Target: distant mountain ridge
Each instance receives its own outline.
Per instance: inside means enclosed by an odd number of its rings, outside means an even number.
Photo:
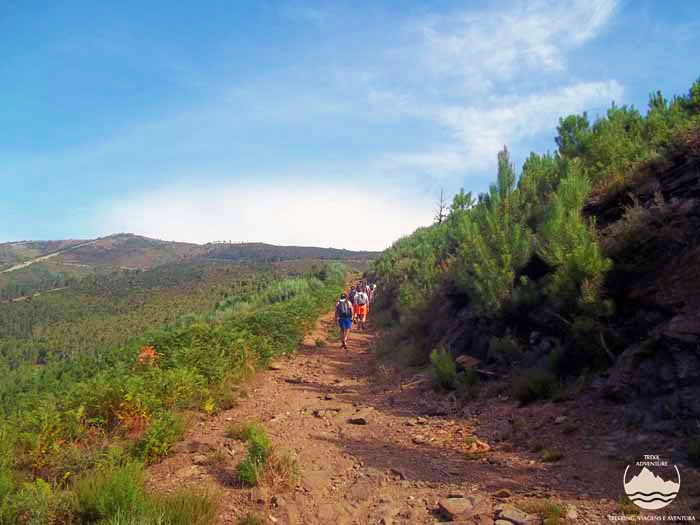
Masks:
[[[19,241],[0,244],[0,270],[4,270],[13,266],[49,255],[52,265],[125,268],[134,269],[147,269],[163,264],[192,259],[201,259],[224,260],[234,262],[273,262],[309,258],[342,260],[346,259],[363,260],[376,258],[379,252],[350,250],[331,248],[292,246],[279,246],[263,243],[216,243],[198,244],[155,239],[128,233],[120,233],[101,238],[79,240],[73,239],[49,241]]]

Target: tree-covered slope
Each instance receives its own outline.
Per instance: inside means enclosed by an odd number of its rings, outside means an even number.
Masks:
[[[118,234],[92,240],[30,241],[0,244],[0,302],[29,296],[36,293],[74,285],[83,277],[103,275],[122,270],[145,270],[176,263],[185,264],[215,262],[259,264],[309,260],[369,261],[377,256],[377,252],[344,250],[332,248],[278,246],[261,243],[218,243],[200,244],[166,241],[130,234]]]
[[[433,348],[444,347],[454,356],[465,352],[506,372],[516,365],[520,379],[513,392],[524,400],[552,394],[561,380],[613,367],[621,386],[604,391],[631,400],[661,392],[674,412],[653,411],[655,420],[700,416],[697,385],[700,373],[680,379],[683,369],[700,370],[700,359],[689,351],[700,339],[698,263],[700,196],[700,80],[684,95],[667,100],[659,92],[651,95],[646,115],[631,107],[613,105],[604,116],[591,123],[586,114],[560,118],[555,153],[530,154],[517,177],[506,148],[498,154],[498,178],[487,193],[477,196],[462,192],[455,196],[446,219],[399,240],[374,263],[374,274],[381,284],[378,308],[393,327],[385,332],[384,350],[394,349],[406,363],[426,363]],[[635,374],[642,357],[661,352],[645,374]],[[664,359],[666,388],[653,379]]]
[[[217,495],[188,490],[168,497],[145,492],[143,464],[155,462],[169,453],[182,434],[186,424],[185,411],[210,415],[234,406],[241,381],[276,355],[294,351],[320,313],[328,309],[344,285],[345,269],[335,262],[322,266],[310,265],[302,275],[226,265],[161,268],[145,272],[86,281],[56,304],[43,304],[35,314],[45,319],[34,330],[0,342],[0,523],[122,523],[128,514],[130,523],[210,523]],[[67,341],[58,327],[84,327]],[[112,329],[92,331],[90,321]],[[64,347],[65,351],[40,353],[44,348]],[[65,321],[50,319],[51,315],[66,316]]]

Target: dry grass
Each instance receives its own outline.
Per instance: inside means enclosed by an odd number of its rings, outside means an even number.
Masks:
[[[640,510],[626,495],[620,498],[618,504],[620,513],[626,516],[635,516],[640,514]]]
[[[258,514],[250,514],[250,513],[245,516],[237,520],[237,525],[265,525],[266,520]]]
[[[549,450],[550,449],[545,449],[541,451],[542,462],[558,462],[563,458],[563,454],[561,452]]]
[[[396,384],[397,380],[396,378],[398,373],[397,368],[391,364],[379,362],[375,362],[372,372],[373,383],[384,385],[389,384]]]
[[[560,502],[541,499],[543,500],[529,500],[517,503],[516,506],[522,510],[530,514],[537,514],[542,518],[544,525],[557,525],[564,524],[566,512],[564,507]]]
[[[229,454],[223,450],[217,449],[208,455],[209,464],[219,467],[225,466],[229,462],[230,458]]]
[[[654,201],[647,206],[642,205],[634,194],[629,194],[630,204],[624,206],[623,216],[617,221],[606,227],[601,233],[601,244],[606,254],[614,255],[620,253],[634,244],[639,244],[653,235],[657,236],[663,233],[665,218],[669,209],[661,193],[657,191],[654,195]]]
[[[277,491],[291,490],[296,486],[300,478],[300,471],[297,460],[289,451],[281,451],[272,446],[265,430],[259,423],[234,423],[229,426],[225,433],[228,438],[249,442],[247,457],[237,467],[239,478],[248,485],[262,485],[272,488]]]
[[[227,427],[224,433],[225,437],[241,441],[247,441],[250,437],[261,426],[256,422],[232,422]]]
[[[300,479],[300,470],[297,459],[288,451],[281,452],[273,451],[262,473],[261,480],[264,485],[278,492],[292,490],[296,487]]]

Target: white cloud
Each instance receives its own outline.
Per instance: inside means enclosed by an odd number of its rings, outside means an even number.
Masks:
[[[571,2],[515,2],[492,9],[464,11],[429,16],[383,34],[368,32],[367,42],[351,31],[352,44],[332,42],[332,57],[319,52],[329,62],[293,63],[283,71],[269,70],[236,84],[224,81],[220,93],[183,113],[132,129],[82,155],[66,154],[66,171],[94,174],[114,170],[148,174],[151,166],[181,185],[151,190],[108,204],[105,212],[94,218],[104,232],[129,231],[161,238],[202,242],[220,239],[381,250],[398,237],[432,221],[433,197],[422,191],[441,185],[478,191],[484,187],[485,174],[492,174],[497,151],[506,143],[512,151],[548,148],[559,117],[621,98],[624,88],[612,79],[583,79],[568,72],[570,52],[599,35],[616,10],[615,0],[575,0]],[[228,182],[195,184],[193,171],[222,179],[226,173],[247,174],[248,184],[228,177]],[[285,15],[299,21],[321,24],[328,22],[321,14],[292,7]],[[365,182],[351,183],[332,177],[316,181],[298,176],[309,168],[313,173],[350,173],[354,182],[365,177]],[[251,171],[276,171],[252,178]],[[57,164],[48,159],[35,169]],[[392,182],[403,190],[390,188]]]
[[[440,73],[451,74],[462,77],[473,85],[491,86],[495,77],[511,77],[526,69],[563,70],[565,66],[565,52],[572,47],[580,45],[593,38],[599,33],[616,10],[616,0],[576,0],[569,2],[552,1],[518,2],[506,8],[459,12],[446,15],[430,17],[420,28],[426,42],[425,55],[430,66]]]
[[[558,118],[572,113],[579,113],[592,105],[607,104],[610,100],[619,99],[623,91],[622,85],[614,81],[571,84],[551,92],[530,94],[525,96],[489,96],[481,106],[447,106],[437,111],[438,120],[451,129],[456,140],[464,146],[464,161],[474,166],[480,166],[493,161],[495,152],[508,143],[519,143],[553,127],[558,122]]]
[[[385,111],[389,107],[408,118],[418,118],[441,126],[449,135],[443,144],[433,145],[422,151],[396,152],[382,156],[377,166],[388,171],[413,169],[446,176],[486,170],[495,163],[496,153],[502,146],[534,148],[532,142],[548,131],[553,132],[559,117],[606,105],[622,96],[623,88],[616,80],[572,81],[566,74],[568,52],[599,35],[617,9],[617,0],[575,0],[571,2],[517,2],[483,10],[462,11],[430,16],[418,23],[419,42],[412,50],[415,57],[414,82],[403,82],[403,90],[376,85],[368,90],[368,100]],[[400,71],[405,76],[412,72]]]
[[[240,181],[199,185],[182,185],[172,188],[166,187],[107,204],[96,220],[104,227],[104,232],[127,231],[157,238],[201,243],[216,240],[232,240],[236,242],[265,242],[282,245],[296,245],[344,248],[354,250],[382,250],[398,238],[432,221],[431,201],[409,199],[407,195],[388,188],[333,180],[322,183],[310,179],[289,181],[245,183]],[[257,180],[270,180],[265,177]]]

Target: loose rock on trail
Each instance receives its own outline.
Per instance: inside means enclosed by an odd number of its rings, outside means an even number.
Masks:
[[[149,469],[149,483],[153,490],[173,491],[184,486],[216,490],[222,494],[218,523],[235,523],[247,514],[256,514],[271,524],[430,524],[442,522],[492,524],[541,523],[545,502],[556,501],[563,511],[561,523],[605,523],[609,514],[620,514],[619,495],[624,492],[621,482],[629,436],[617,434],[611,414],[596,414],[594,407],[569,403],[535,405],[523,408],[497,395],[462,406],[443,393],[433,393],[428,373],[403,372],[377,362],[370,348],[374,331],[352,331],[347,350],[339,348],[332,313],[321,318],[296,355],[281,358],[251,380],[237,406],[212,417],[199,416],[173,454]],[[226,437],[226,428],[233,422],[260,421],[277,449],[290,451],[297,459],[301,477],[294,488],[287,490],[265,486],[250,488],[239,484],[234,469],[246,454],[246,444]],[[543,461],[540,448],[562,451],[563,455],[557,462]],[[678,497],[673,514],[693,508],[693,501]],[[684,482],[700,487],[697,472],[686,471]],[[644,440],[633,436],[635,443],[644,449]]]

